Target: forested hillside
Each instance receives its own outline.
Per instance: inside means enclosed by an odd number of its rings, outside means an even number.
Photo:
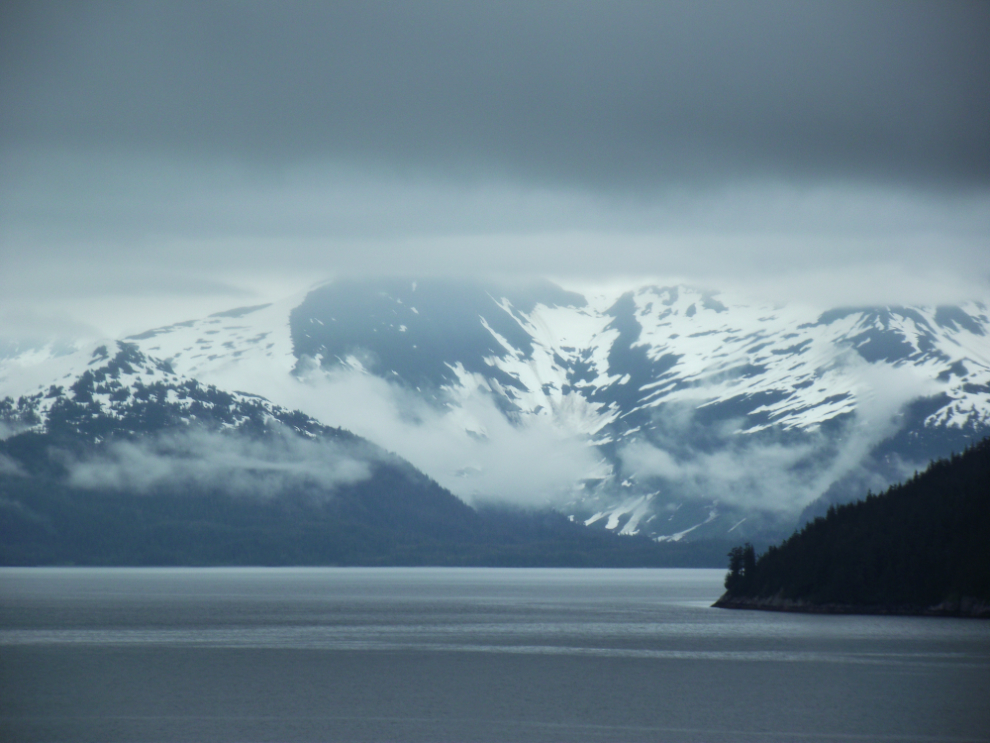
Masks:
[[[956,614],[990,616],[990,439],[985,439],[962,453],[930,464],[927,470],[879,495],[868,494],[865,500],[833,508],[777,547],[773,547],[757,558],[750,544],[730,552],[730,571],[726,579],[727,591],[715,606],[801,611]]]

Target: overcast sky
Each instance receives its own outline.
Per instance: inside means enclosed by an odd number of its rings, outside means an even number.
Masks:
[[[7,334],[82,323],[115,334],[289,293],[342,273],[546,275],[577,284],[659,277],[826,305],[990,298],[990,2],[606,2],[226,3],[222,2],[94,3],[77,1],[0,4],[0,319]]]

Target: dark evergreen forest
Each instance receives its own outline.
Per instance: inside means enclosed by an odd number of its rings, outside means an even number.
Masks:
[[[967,608],[990,603],[990,439],[985,439],[959,454],[933,462],[924,472],[880,494],[867,494],[865,500],[830,508],[826,516],[817,518],[778,546],[773,546],[757,558],[751,544],[732,549],[725,594],[716,605],[728,607],[802,610],[817,607],[884,612],[981,613]]]

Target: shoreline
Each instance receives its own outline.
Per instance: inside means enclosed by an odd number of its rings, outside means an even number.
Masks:
[[[804,600],[787,599],[780,596],[766,597],[729,597],[724,594],[712,606],[713,608],[817,614],[850,615],[923,616],[990,619],[990,602],[969,597],[965,597],[954,601],[944,601],[936,605],[928,606],[905,604],[877,604],[867,605],[836,603],[817,604]]]

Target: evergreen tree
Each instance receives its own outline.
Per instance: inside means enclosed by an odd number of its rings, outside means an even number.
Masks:
[[[776,598],[802,601],[812,605],[837,604],[883,610],[919,610],[945,603],[956,605],[963,599],[990,602],[990,438],[947,460],[936,460],[923,472],[881,494],[868,493],[865,500],[830,508],[826,516],[815,519],[779,546],[771,548],[757,559],[750,544],[730,550],[725,599]]]

